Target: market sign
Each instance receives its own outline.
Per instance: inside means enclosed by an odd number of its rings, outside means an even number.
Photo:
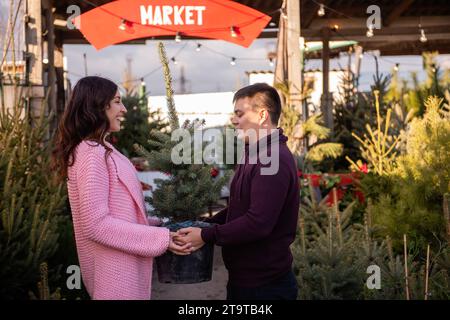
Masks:
[[[271,19],[271,17],[237,2],[226,0],[119,0],[102,5],[79,16],[80,30],[86,39],[98,50],[113,44],[117,44],[136,39],[172,35],[178,39],[184,36],[225,40],[245,47],[249,46]]]

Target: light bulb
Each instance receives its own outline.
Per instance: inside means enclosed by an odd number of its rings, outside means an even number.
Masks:
[[[272,68],[274,65],[273,58],[269,58],[269,64]]]
[[[421,34],[419,39],[422,43],[427,42],[427,37],[426,37],[424,29],[420,29],[420,32]]]
[[[236,29],[233,25],[232,27],[231,25],[230,32],[231,37],[236,38],[238,35],[236,31]]]
[[[233,67],[236,63],[236,58],[234,57],[232,57],[230,63]]]
[[[367,33],[366,31],[366,36],[369,38],[373,37],[374,33],[373,32],[373,25],[370,25],[368,28]]]
[[[125,19],[122,19],[121,22],[120,26],[119,24],[119,29],[123,31],[127,30],[126,29],[126,24]]]
[[[181,36],[179,32],[177,32],[175,37],[175,41],[179,43],[180,41],[181,43]]]
[[[202,44],[201,46],[201,44],[197,44],[196,52],[197,51],[198,53],[201,49]]]
[[[320,7],[317,13],[319,17],[320,16],[321,17],[325,15],[325,8],[323,4],[320,4]]]

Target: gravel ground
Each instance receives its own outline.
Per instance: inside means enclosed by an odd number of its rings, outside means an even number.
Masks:
[[[154,264],[152,287],[152,300],[224,300],[226,297],[226,285],[228,278],[227,271],[223,263],[221,252],[221,247],[216,246],[214,249],[214,259],[212,279],[211,281],[195,284],[169,284],[159,283],[156,270],[156,264]]]

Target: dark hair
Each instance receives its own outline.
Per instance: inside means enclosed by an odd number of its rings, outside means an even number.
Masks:
[[[253,108],[265,108],[268,110],[272,124],[277,125],[280,117],[281,111],[281,103],[279,95],[275,88],[265,83],[255,83],[255,84],[244,87],[238,90],[235,94],[233,99],[233,103],[242,98],[246,98],[247,97],[252,98],[252,104]]]
[[[59,123],[58,130],[55,139],[55,145],[52,159],[53,169],[58,171],[60,178],[66,177],[68,167],[73,165],[75,158],[73,153],[78,144],[85,139],[91,140],[103,146],[107,151],[105,158],[113,150],[104,144],[104,139],[106,136],[110,125],[105,111],[110,102],[114,97],[117,91],[118,87],[115,83],[107,79],[95,76],[89,76],[83,78],[78,81],[74,88],[67,106]]]

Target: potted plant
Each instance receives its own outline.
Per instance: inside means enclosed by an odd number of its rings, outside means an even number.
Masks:
[[[164,226],[175,232],[182,228],[192,226],[204,228],[210,224],[199,220],[199,215],[207,211],[208,206],[216,202],[220,197],[220,193],[229,178],[228,174],[221,177],[217,175],[217,170],[214,166],[205,164],[176,164],[171,160],[172,149],[177,145],[178,141],[171,141],[171,132],[178,129],[186,129],[193,137],[193,132],[205,123],[202,121],[187,121],[180,127],[174,103],[170,72],[164,46],[160,42],[159,47],[159,54],[163,66],[166,88],[167,101],[169,113],[170,133],[162,132],[154,130],[150,132],[149,143],[157,148],[149,152],[140,146],[135,146],[139,153],[147,159],[150,169],[167,173],[167,179],[155,179],[156,187],[151,196],[146,198],[152,209],[152,214],[162,218]],[[156,258],[156,262],[159,281],[165,283],[195,283],[211,280],[214,246],[208,243],[200,249],[186,256],[178,256],[168,251],[161,256]],[[195,159],[193,154],[191,159]]]

